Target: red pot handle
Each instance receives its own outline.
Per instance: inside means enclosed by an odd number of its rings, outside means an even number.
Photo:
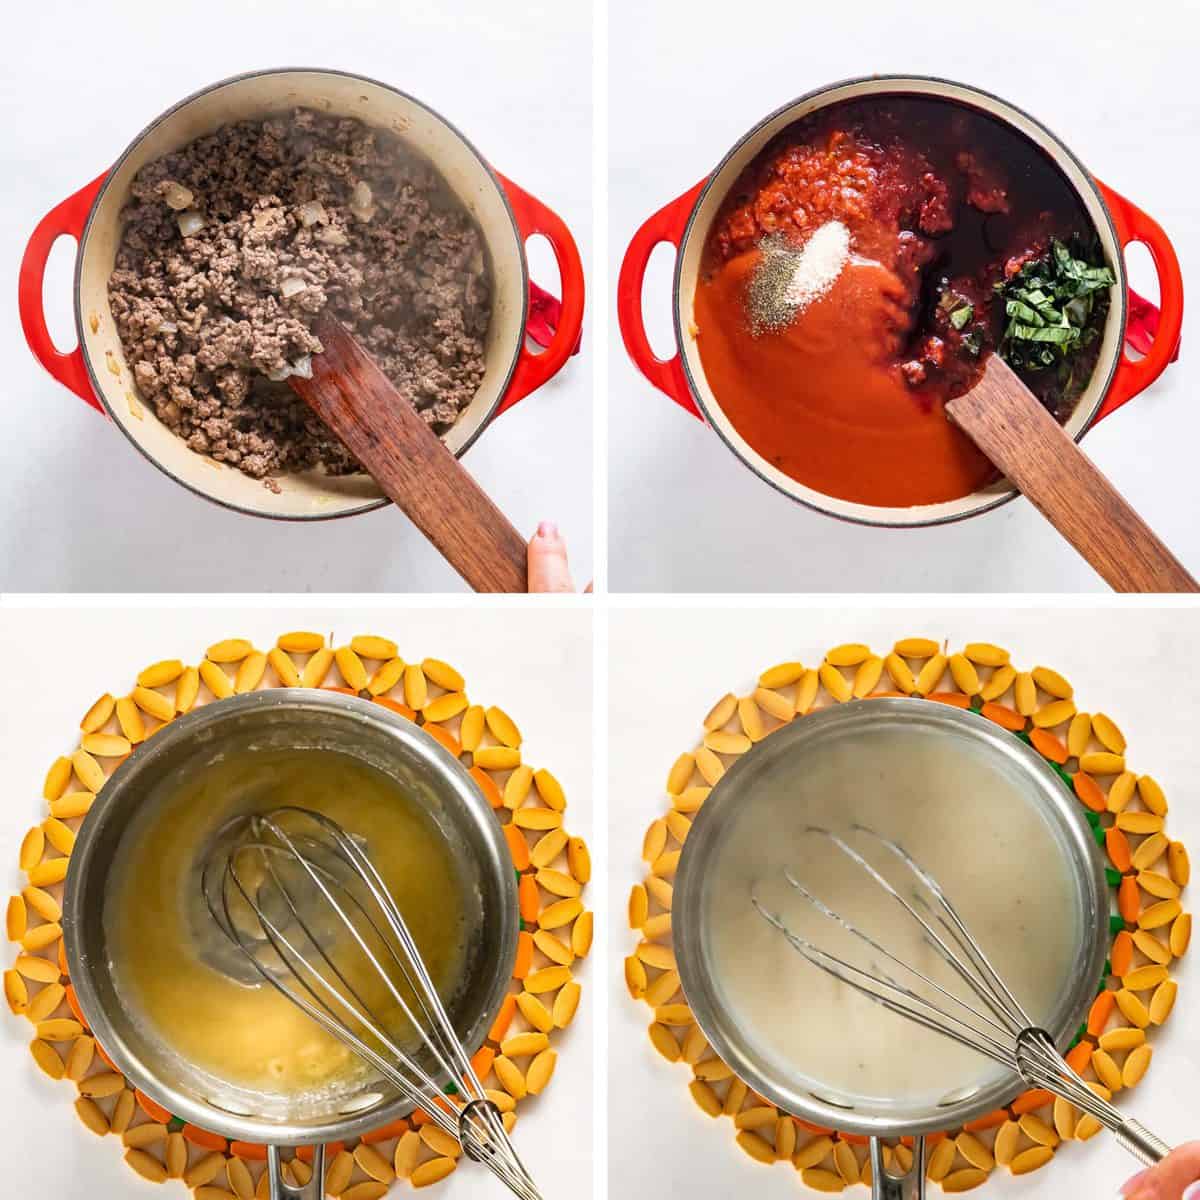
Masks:
[[[585,295],[584,273],[577,246],[565,223],[550,209],[510,180],[500,175],[523,242],[536,233],[544,235],[550,243],[557,263],[561,280],[561,311],[549,345],[540,353],[533,353],[524,345],[508,388],[497,410],[498,415],[544,384],[562,368],[578,346],[582,330]]]
[[[654,214],[637,230],[625,254],[620,271],[617,290],[618,321],[627,353],[647,380],[695,417],[704,419],[694,400],[682,366],[679,350],[670,360],[660,359],[653,351],[645,331],[642,303],[643,284],[649,258],[658,244],[669,243],[678,249],[685,229],[697,199],[709,180],[705,179]]]
[[[35,357],[51,375],[98,411],[104,411],[90,383],[81,346],[65,354],[57,350],[48,331],[43,305],[43,286],[46,265],[51,249],[59,237],[66,236],[79,240],[94,200],[106,176],[106,172],[52,209],[37,225],[27,245],[19,271],[18,304],[22,327],[28,344]]]
[[[1158,274],[1160,294],[1160,308],[1157,331],[1143,358],[1133,361],[1121,347],[1121,358],[1107,395],[1096,416],[1096,422],[1110,414],[1152,384],[1178,355],[1183,315],[1183,280],[1177,256],[1164,231],[1152,218],[1118,193],[1096,180],[1111,215],[1122,248],[1132,242],[1141,242],[1149,250]]]

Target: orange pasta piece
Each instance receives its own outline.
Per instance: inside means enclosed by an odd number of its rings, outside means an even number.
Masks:
[[[1114,1007],[1115,999],[1115,993],[1106,989],[1097,995],[1089,1011],[1086,1028],[1088,1033],[1094,1037],[1098,1037],[1104,1030]]]
[[[1132,869],[1132,860],[1130,847],[1126,836],[1123,831],[1113,826],[1108,829],[1105,834],[1105,846],[1110,859],[1116,869],[1124,873]]]
[[[1093,1047],[1085,1041],[1081,1041],[1065,1055],[1065,1060],[1075,1072],[1081,1074],[1090,1064]]]
[[[502,826],[502,832],[508,844],[514,867],[519,871],[525,871],[530,865],[529,849],[528,843],[519,827],[515,826],[511,822]]]
[[[1005,1123],[1010,1118],[1006,1109],[1001,1108],[992,1111],[964,1125],[963,1128],[969,1132],[977,1132],[995,1128]]]
[[[471,1058],[471,1064],[478,1079],[482,1080],[486,1078],[491,1069],[497,1053],[492,1047],[484,1045]]]
[[[540,909],[540,899],[538,889],[534,875],[526,874],[521,877],[518,890],[520,915],[528,923],[536,922]]]
[[[1019,731],[1024,729],[1026,722],[1026,718],[1011,708],[994,702],[987,702],[982,706],[981,713],[984,717],[1003,727],[1012,731]]]
[[[497,785],[488,773],[481,768],[472,765],[469,773],[479,787],[491,806],[495,809],[501,808],[503,803],[502,795]]]
[[[458,740],[440,725],[434,724],[424,724],[422,729],[440,743],[457,758],[462,755],[462,747]]]
[[[416,721],[416,712],[409,706],[386,696],[373,696],[373,702],[381,705],[411,721]]]
[[[516,994],[510,994],[505,999],[494,1022],[487,1035],[488,1040],[498,1043],[504,1040],[516,1010]]]
[[[1036,750],[1046,758],[1056,763],[1061,764],[1065,763],[1069,756],[1068,748],[1063,741],[1047,730],[1034,728],[1030,734],[1031,743]]]
[[[229,1150],[232,1154],[249,1161],[265,1161],[267,1157],[267,1147],[263,1145],[239,1141],[230,1142]]]
[[[1032,1089],[1021,1094],[1011,1105],[1011,1110],[1016,1116],[1031,1112],[1039,1108],[1053,1103],[1055,1096],[1050,1092],[1043,1089]]]
[[[204,1130],[192,1124],[185,1124],[182,1129],[183,1136],[188,1141],[199,1148],[214,1152],[224,1152],[228,1144],[224,1137]],[[159,1111],[165,1114],[165,1121],[170,1121],[170,1115],[160,1109]],[[142,1098],[142,1094],[138,1093],[139,1102]]]
[[[1131,934],[1123,930],[1116,935],[1111,949],[1110,958],[1113,976],[1122,977],[1129,972],[1132,963],[1132,957],[1134,946]]]
[[[1073,776],[1073,784],[1076,795],[1084,805],[1093,811],[1098,812],[1105,812],[1106,802],[1105,797],[1099,786],[1092,777],[1084,772],[1080,771]]]
[[[517,952],[514,966],[513,975],[514,979],[523,980],[531,971],[534,946],[532,935],[526,931],[522,931],[519,935]]]
[[[1118,889],[1117,902],[1119,913],[1125,921],[1132,924],[1137,921],[1141,907],[1140,896],[1138,886],[1133,876],[1124,876]]]

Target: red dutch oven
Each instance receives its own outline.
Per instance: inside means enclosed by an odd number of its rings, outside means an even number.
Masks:
[[[1183,282],[1176,254],[1161,227],[1140,209],[1091,175],[1067,146],[1038,121],[1011,104],[979,89],[940,79],[907,75],[858,78],[822,87],[781,108],[747,132],[709,176],[654,214],[638,230],[625,253],[618,284],[618,318],[626,350],[643,376],[691,414],[710,425],[747,467],[780,491],[818,511],[863,524],[898,527],[939,524],[983,513],[1014,497],[1018,493],[1002,478],[960,499],[916,507],[878,507],[830,497],[791,479],[747,444],[725,414],[707,382],[694,336],[693,305],[704,244],[720,206],[743,169],[776,134],[813,112],[843,101],[875,95],[905,95],[941,98],[978,109],[1025,135],[1054,161],[1068,181],[1094,225],[1116,277],[1098,361],[1089,384],[1064,426],[1075,439],[1154,382],[1178,352],[1183,310]],[[669,360],[656,357],[645,332],[642,305],[643,280],[651,252],[662,242],[677,247],[672,307],[677,352]],[[1131,242],[1145,243],[1153,259],[1160,285],[1161,313],[1129,292],[1123,249]],[[1124,349],[1127,341],[1144,356],[1134,360]]]
[[[565,223],[540,201],[498,173],[454,126],[424,103],[390,86],[348,72],[288,67],[245,74],[215,84],[183,100],[151,123],[126,149],[113,168],[53,208],[34,230],[21,263],[18,304],[25,336],[35,356],[52,375],[90,405],[109,416],[148,459],[183,486],[223,506],[252,515],[299,520],[345,516],[374,509],[388,502],[368,475],[334,477],[311,471],[281,476],[277,494],[233,468],[195,453],[139,402],[107,300],[107,284],[121,236],[120,215],[134,177],[143,165],[231,122],[264,117],[299,105],[357,119],[395,133],[428,157],[481,228],[491,262],[494,290],[484,378],[473,400],[444,440],[460,456],[493,418],[557,374],[578,345],[584,312],[584,280],[579,252]],[[43,276],[52,245],[64,234],[79,241],[73,294],[78,347],[64,355],[51,342],[42,305]],[[534,234],[543,234],[553,249],[562,282],[562,304],[552,328],[546,320],[547,309],[557,308],[537,290],[532,318],[525,241]],[[531,335],[547,344],[535,354],[526,345],[527,323]]]

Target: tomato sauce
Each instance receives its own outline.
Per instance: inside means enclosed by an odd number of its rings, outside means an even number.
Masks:
[[[1030,141],[984,114],[948,101],[885,96],[836,104],[790,127],[766,146],[736,181],[708,235],[694,307],[698,349],[707,379],[722,410],[748,444],[785,474],[829,496],[876,506],[912,506],[956,499],[978,489],[996,475],[991,464],[944,416],[945,402],[971,388],[1001,334],[1004,314],[993,287],[1059,239],[1094,237],[1094,229],[1073,190],[1052,162]],[[837,220],[850,232],[850,255],[831,286],[784,321],[765,329],[750,310],[751,282],[763,263],[765,238],[801,249],[817,228]],[[1029,378],[1044,404],[1061,417],[1065,400],[1051,379]]]

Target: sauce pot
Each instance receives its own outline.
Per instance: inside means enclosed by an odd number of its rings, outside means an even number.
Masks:
[[[870,96],[899,95],[941,98],[977,109],[1025,135],[1059,167],[1097,230],[1105,256],[1116,276],[1098,361],[1089,383],[1064,426],[1077,441],[1087,429],[1153,383],[1177,354],[1182,323],[1183,288],[1179,262],[1163,230],[1151,217],[1091,175],[1068,147],[1037,120],[1006,101],[974,87],[935,78],[899,75],[851,79],[815,90],[772,113],[748,132],[726,155],[712,174],[651,216],[634,235],[622,263],[617,292],[618,317],[625,346],[639,372],[692,415],[709,424],[749,469],[774,488],[815,510],[860,524],[894,527],[936,525],[983,513],[1013,498],[1018,492],[1002,478],[956,500],[914,507],[881,507],[830,497],[789,477],[742,439],[708,385],[694,336],[693,305],[705,240],[722,203],[741,171],[775,135],[809,114],[842,101]],[[644,326],[642,289],[650,253],[662,242],[677,248],[672,302],[676,355],[660,360],[650,345]],[[1143,358],[1131,359],[1123,347],[1131,332],[1131,306],[1146,303],[1130,296],[1123,250],[1131,241],[1145,243],[1154,261],[1160,285],[1161,313],[1153,343],[1136,337]]]
[[[461,456],[493,418],[557,374],[578,345],[584,310],[583,269],[576,245],[565,223],[540,201],[495,171],[464,135],[426,104],[388,85],[345,72],[304,68],[259,71],[218,82],[181,101],[138,134],[111,169],[53,208],[37,226],[27,246],[20,269],[19,306],[24,333],[34,355],[52,375],[91,406],[108,415],[144,456],[177,482],[209,500],[248,515],[307,521],[365,512],[388,503],[372,479],[362,474],[336,478],[313,471],[280,476],[278,494],[233,468],[193,452],[147,408],[129,398],[136,392],[108,304],[107,283],[121,235],[120,215],[134,177],[145,164],[233,121],[263,118],[298,105],[357,119],[397,134],[434,164],[482,231],[492,267],[494,291],[484,379],[473,400],[445,438],[449,449]],[[544,235],[554,251],[562,281],[562,307],[552,337],[542,353],[530,352],[525,343],[531,288],[524,245],[535,233]],[[42,305],[43,278],[50,249],[61,235],[79,241],[74,287],[74,315],[79,345],[68,353],[59,353],[50,338]]]
[[[715,971],[704,928],[714,856],[746,790],[777,772],[804,772],[804,753],[833,740],[871,737],[871,733],[920,730],[938,738],[963,739],[998,763],[1037,800],[1068,871],[1073,905],[1081,934],[1071,971],[1058,984],[1056,1002],[1044,1027],[1063,1051],[1090,1009],[1108,946],[1109,897],[1103,863],[1078,802],[1038,752],[981,716],[927,701],[880,699],[857,704],[838,704],[783,727],[727,769],[697,814],[679,860],[672,909],[674,948],[686,1001],[708,1041],[737,1077],[781,1109],[826,1132],[831,1129],[876,1140],[915,1138],[912,1170],[901,1180],[877,1170],[873,1182],[875,1200],[917,1200],[924,1195],[923,1135],[956,1128],[1010,1101],[1026,1087],[1015,1072],[924,1102],[894,1098],[872,1100],[869,1110],[845,1097],[833,1098],[798,1073],[789,1073],[742,1028],[726,997],[731,993]],[[795,953],[783,943],[779,954]]]
[[[481,1045],[508,991],[518,935],[518,908],[515,878],[507,846],[488,803],[463,767],[431,737],[385,707],[328,690],[275,689],[213,702],[168,724],[116,770],[103,789],[78,835],[64,889],[63,926],[69,974],[84,1016],[99,1045],[130,1083],[178,1118],[231,1140],[266,1146],[274,1200],[320,1200],[324,1188],[323,1146],[355,1137],[406,1116],[413,1108],[391,1086],[370,1077],[350,1088],[328,1089],[285,1117],[256,1116],[252,1095],[214,1081],[150,1039],[116,980],[103,917],[118,847],[134,813],[153,801],[156,785],[169,775],[236,748],[321,748],[345,753],[391,776],[430,816],[451,846],[462,880],[465,910],[471,923],[464,980],[447,1009],[469,1054]],[[306,1188],[293,1189],[280,1177],[280,1147],[314,1146],[312,1181]],[[442,1073],[428,1060],[424,1067],[437,1079]]]
[[[805,753],[832,741],[868,738],[874,733],[919,730],[931,736],[969,740],[978,751],[1003,764],[1006,774],[1025,785],[1044,811],[1049,830],[1068,868],[1072,901],[1082,934],[1071,969],[1061,983],[1045,1028],[1064,1051],[1089,1010],[1102,972],[1108,945],[1109,898],[1101,857],[1079,804],[1052,769],[1030,746],[977,714],[922,700],[883,698],[821,710],[781,728],[741,758],[721,777],[697,814],[681,854],[672,904],[673,944],[686,1001],[709,1043],[740,1079],[781,1109],[825,1133],[833,1129],[877,1141],[915,1138],[913,1168],[902,1180],[877,1171],[873,1177],[874,1200],[919,1200],[924,1194],[923,1135],[956,1128],[1006,1103],[1026,1088],[1015,1071],[957,1091],[936,1101],[877,1100],[870,1111],[829,1093],[786,1069],[741,1026],[729,1001],[726,983],[715,969],[705,932],[704,912],[709,911],[713,859],[746,791],[774,775],[803,772]],[[795,953],[784,943],[778,953]]]

